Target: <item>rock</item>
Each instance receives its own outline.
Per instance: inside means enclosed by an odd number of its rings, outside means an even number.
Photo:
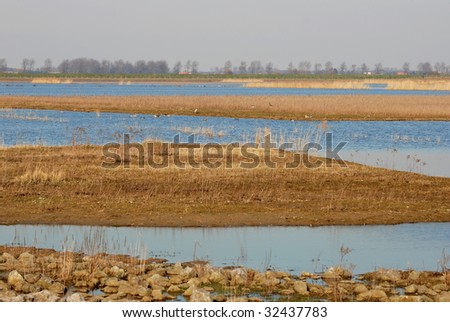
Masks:
[[[323,275],[323,278],[326,279],[351,279],[353,275],[352,272],[344,268],[340,267],[332,267],[326,271]]]
[[[157,289],[159,290],[152,290],[151,294],[153,299],[153,300],[160,301],[164,300],[164,296],[161,290]]]
[[[126,277],[126,273],[125,270],[116,266],[114,266],[110,268],[108,273],[109,273],[108,275],[112,277],[115,277],[119,279],[124,279],[122,278]]]
[[[29,266],[33,266],[35,262],[35,256],[27,252],[23,252],[25,253],[20,254],[18,258],[18,261],[23,265]]]
[[[222,285],[226,285],[227,283],[227,279],[221,272],[217,271],[214,271],[209,274],[208,279],[211,283],[217,283]]]
[[[362,293],[358,294],[356,298],[357,301],[369,301],[373,302],[382,300],[387,298],[387,296],[385,292],[381,290],[369,290],[369,291]]]
[[[25,281],[21,274],[20,274],[15,270],[9,273],[7,281],[9,285],[14,286],[21,283],[25,282]]]
[[[296,293],[294,290],[290,289],[283,289],[285,290],[282,290],[278,293],[281,294],[279,295],[290,296]]]
[[[353,291],[355,294],[359,294],[363,293],[368,292],[368,289],[365,285],[361,284],[357,284],[354,289]]]
[[[105,286],[114,287],[119,287],[120,284],[118,279],[115,277],[110,277],[112,278],[108,278],[104,280],[104,284]]]
[[[193,290],[192,294],[190,297],[190,302],[212,302],[212,297],[211,299],[210,293],[205,290],[201,289],[196,289],[194,290]]]
[[[9,273],[8,277],[7,282],[11,287],[13,289],[17,292],[29,293],[31,291],[30,288],[30,283],[26,282],[22,275],[20,274],[15,270]]]
[[[167,290],[167,292],[172,293],[180,293],[181,291],[181,290],[178,286],[174,285],[171,285]]]
[[[0,280],[0,291],[5,291],[10,290],[10,286],[6,283]]]
[[[411,281],[416,281],[420,279],[420,277],[421,273],[413,270],[409,273],[408,278]]]
[[[102,292],[103,292],[107,294],[113,294],[118,292],[118,287],[109,286],[105,286],[107,287],[102,288]]]
[[[135,296],[139,296],[142,297],[147,295],[148,291],[147,289],[142,286],[135,286],[128,284],[121,284],[118,289],[118,293],[122,293],[131,295]]]
[[[79,293],[74,293],[66,297],[66,302],[83,302],[85,301],[83,296]]]
[[[374,276],[375,280],[385,282],[395,283],[401,280],[401,274],[399,271],[390,269],[380,269],[374,273]]]
[[[32,301],[37,302],[57,302],[59,299],[59,297],[51,293],[47,290],[45,290],[38,292],[29,294],[28,296],[32,297]]]
[[[190,286],[188,289],[183,292],[183,296],[188,297],[192,296],[193,292],[198,288],[195,286]]]
[[[450,302],[450,292],[443,292],[437,296],[436,301],[439,302]]]
[[[307,283],[302,281],[296,281],[293,286],[294,291],[298,294],[304,296],[310,295],[309,294],[307,286]]]
[[[155,274],[146,279],[146,281],[151,288],[155,290],[163,290],[169,283],[167,279],[158,274]]]
[[[2,256],[2,263],[6,263],[8,265],[14,265],[17,261],[14,256],[10,254],[5,252]]]
[[[44,276],[41,276],[41,277],[36,284],[37,285],[43,289],[49,289],[53,283],[53,280],[48,277]]]
[[[48,289],[49,291],[55,294],[64,294],[66,292],[66,288],[64,284],[58,282],[54,282]]]
[[[182,263],[176,263],[172,268],[167,270],[167,274],[170,275],[180,275],[184,273],[184,270],[181,264]]]
[[[416,285],[410,285],[406,287],[405,288],[405,294],[415,294],[417,292],[417,288]]]
[[[41,274],[26,274],[24,277],[24,278],[28,283],[33,284],[37,283],[39,280],[41,276],[39,275]]]
[[[230,271],[230,286],[242,286],[246,284],[247,280],[247,272],[245,269],[241,268],[237,268]]]
[[[440,283],[435,285],[431,288],[435,291],[448,291],[450,288],[447,284],[443,283]]]

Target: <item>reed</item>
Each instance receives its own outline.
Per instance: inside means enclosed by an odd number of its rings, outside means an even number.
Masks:
[[[151,97],[147,96],[119,97],[32,97],[0,96],[0,108],[17,108],[63,110],[91,112],[120,112],[133,114],[176,115],[213,116],[240,118],[258,118],[313,121],[318,120],[450,120],[450,102],[447,96],[419,96],[358,95],[354,96],[233,96],[169,97],[159,96]],[[1,114],[11,113],[11,109]]]
[[[285,168],[281,162],[276,168],[269,168],[263,164],[253,169],[234,168],[213,168],[186,166],[184,170],[172,164],[162,169],[138,168],[138,153],[130,153],[130,168],[105,169],[100,166],[104,160],[101,148],[92,146],[70,147],[26,147],[0,148],[1,173],[0,223],[107,225],[144,226],[187,226],[302,225],[389,224],[412,222],[446,222],[450,218],[448,196],[450,192],[450,179],[433,177],[350,164],[347,168],[336,167],[311,169],[302,166],[292,169]],[[272,150],[274,160],[282,160],[277,150]],[[232,161],[238,163],[247,159],[238,155]],[[195,155],[196,161],[203,161],[201,153]],[[227,156],[215,158],[225,164]],[[180,157],[186,161],[188,157],[185,151]],[[101,247],[102,243],[100,236],[96,248]],[[48,179],[52,172],[57,179]],[[294,156],[287,153],[287,161]]]

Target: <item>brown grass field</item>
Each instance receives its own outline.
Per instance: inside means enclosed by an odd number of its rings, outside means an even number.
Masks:
[[[294,120],[436,120],[450,120],[450,98],[446,96],[385,96],[286,96],[282,97],[274,96],[238,96],[150,97],[28,97],[0,96],[0,108],[14,108],[47,109],[98,112],[121,112],[134,113],[212,116],[243,118],[262,118]]]
[[[193,226],[197,227],[279,225],[363,225],[423,222],[450,222],[450,178],[439,178],[350,164],[345,169],[338,166],[309,169],[303,166],[287,170],[281,162],[275,170],[262,165],[254,169],[243,169],[235,166],[231,169],[220,167],[216,169],[188,167],[184,169],[177,168],[171,163],[166,169],[138,168],[136,152],[130,157],[131,167],[110,169],[101,168],[102,161],[115,162],[104,158],[100,147],[86,146],[67,147],[17,147],[0,149],[1,174],[0,191],[0,224],[58,224],[136,226]],[[242,157],[235,157],[232,165],[242,161]],[[165,152],[158,149],[157,157],[162,158]],[[196,153],[196,160],[201,160],[202,156]]]
[[[267,80],[249,81],[245,83],[245,87],[256,88],[306,88],[339,89],[368,89],[370,84],[385,84],[387,90],[429,90],[427,91],[442,90],[446,91],[450,90],[450,80],[446,78],[417,78],[391,79],[373,78],[371,79],[324,79],[294,80]]]

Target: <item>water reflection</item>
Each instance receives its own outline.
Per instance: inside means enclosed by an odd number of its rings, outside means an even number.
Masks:
[[[197,259],[208,260],[214,265],[241,265],[261,270],[271,268],[299,273],[303,271],[322,271],[328,267],[341,263],[340,246],[350,247],[351,251],[344,259],[344,265],[355,265],[355,273],[362,273],[381,267],[404,269],[411,268],[425,270],[436,270],[444,248],[450,251],[450,223],[427,223],[423,224],[407,224],[392,226],[358,226],[350,227],[342,226],[320,227],[253,227],[231,228],[136,228],[122,227],[118,228],[69,226],[0,226],[0,244],[11,244],[53,248],[59,250],[72,250],[93,253],[98,252],[123,253],[144,257],[162,257],[174,262]]]

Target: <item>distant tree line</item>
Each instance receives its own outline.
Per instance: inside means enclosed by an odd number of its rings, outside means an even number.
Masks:
[[[139,60],[133,63],[128,61],[120,60],[113,61],[105,60],[99,61],[94,59],[84,58],[69,59],[63,60],[59,65],[54,66],[51,59],[46,59],[41,67],[37,68],[35,60],[31,58],[23,58],[20,70],[9,68],[5,59],[0,59],[0,72],[17,71],[28,73],[32,72],[41,73],[89,74],[195,74],[200,73],[198,60],[189,60],[184,63],[178,61],[170,68],[168,63],[164,60]],[[290,62],[285,69],[278,69],[270,62],[264,64],[258,60],[248,62],[244,61],[240,62],[237,66],[233,66],[232,62],[229,60],[224,63],[223,67],[216,67],[211,69],[209,73],[220,74],[313,74],[364,74],[368,75],[373,74],[377,75],[390,74],[419,74],[423,75],[440,74],[450,74],[450,66],[444,62],[438,62],[433,65],[429,62],[420,62],[414,71],[408,62],[404,63],[401,68],[385,68],[381,62],[376,64],[371,68],[365,63],[358,65],[354,64],[348,65],[345,61],[335,67],[331,61],[323,63],[312,63],[308,61],[301,61],[296,64]]]

